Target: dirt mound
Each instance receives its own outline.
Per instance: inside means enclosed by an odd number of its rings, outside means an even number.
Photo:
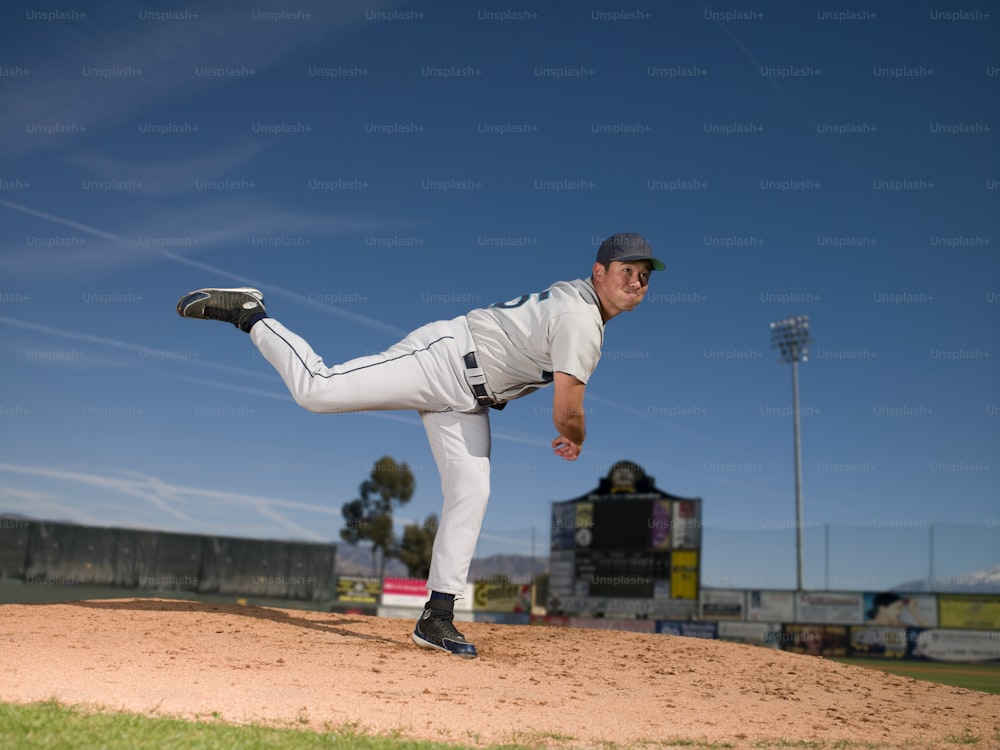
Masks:
[[[0,605],[0,701],[22,703],[52,699],[68,704],[157,715],[330,729],[349,725],[365,731],[474,745],[510,742],[547,747],[632,746],[681,740],[724,742],[739,748],[770,740],[828,743],[850,740],[888,748],[954,747],[978,737],[978,748],[993,747],[1000,736],[1000,696],[922,682],[806,656],[711,640],[596,630],[462,623],[461,628],[480,650],[479,660],[465,660],[417,649],[410,640],[410,621],[294,610],[218,605],[184,601],[137,599],[38,605]]]

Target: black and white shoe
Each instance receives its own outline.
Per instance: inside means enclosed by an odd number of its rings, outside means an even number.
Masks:
[[[412,639],[416,645],[423,648],[434,649],[465,658],[476,658],[478,654],[475,646],[467,641],[463,635],[456,629],[453,623],[453,612],[445,609],[438,609],[428,605],[417,622],[412,635]]]
[[[191,292],[181,298],[177,305],[177,311],[180,316],[195,319],[217,320],[230,323],[248,333],[251,324],[265,315],[263,295],[259,290],[251,288],[207,288]]]

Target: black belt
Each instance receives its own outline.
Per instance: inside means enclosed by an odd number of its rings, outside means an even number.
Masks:
[[[464,354],[463,359],[467,372],[467,381],[479,405],[500,409],[504,408],[507,402],[498,402],[487,387],[485,375],[477,360],[475,351]]]

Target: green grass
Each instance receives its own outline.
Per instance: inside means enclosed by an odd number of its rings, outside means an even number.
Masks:
[[[990,664],[986,665],[954,663],[908,661],[862,658],[837,658],[837,662],[880,670],[901,676],[1000,695],[1000,664]]]
[[[43,702],[26,705],[0,704],[0,750],[42,749],[47,750],[87,750],[91,748],[142,750],[168,750],[175,747],[190,750],[312,750],[320,748],[348,748],[352,750],[455,750],[461,746],[415,741],[399,737],[366,735],[349,726],[322,732],[307,731],[293,727],[277,728],[248,725],[233,725],[212,721],[193,722],[177,719],[150,717],[126,713],[93,713],[65,707],[55,702]]]
[[[349,725],[320,732],[293,727],[266,727],[254,725],[233,725],[214,720],[190,721],[125,713],[97,713],[64,706],[54,701],[23,705],[0,703],[0,750],[174,750],[311,750],[319,748],[341,748],[347,750],[474,750],[471,746],[410,740],[397,735],[375,736],[359,732],[357,726]],[[761,750],[874,750],[877,746],[867,742],[794,740],[766,740],[748,745]],[[670,750],[691,748],[695,750],[725,750],[735,746],[725,742],[660,738],[645,742],[637,742],[634,747],[649,750]],[[529,750],[554,743],[572,742],[573,738],[559,733],[528,733],[519,737],[517,743],[491,746],[495,750]],[[981,744],[980,738],[967,735],[949,738],[945,743],[956,748]],[[621,750],[614,743],[599,743],[596,747],[608,750]]]

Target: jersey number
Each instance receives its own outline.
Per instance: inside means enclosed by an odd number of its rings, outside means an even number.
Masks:
[[[493,307],[504,309],[514,309],[522,306],[531,299],[534,298],[538,301],[542,301],[550,297],[550,290],[546,290],[536,294],[524,295],[516,299],[501,303],[494,303]]]

